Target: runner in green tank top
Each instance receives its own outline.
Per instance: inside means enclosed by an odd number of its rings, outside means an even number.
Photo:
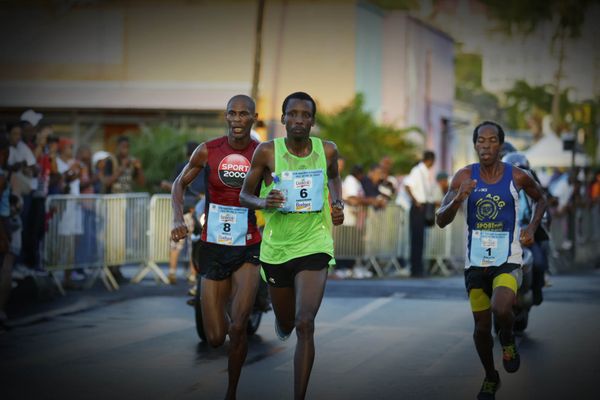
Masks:
[[[343,207],[341,185],[337,162],[338,154],[335,143],[309,137],[310,131],[315,122],[316,104],[308,94],[296,91],[283,101],[281,122],[285,125],[287,134],[285,138],[280,138],[260,144],[256,150],[240,194],[240,205],[253,209],[264,209],[265,221],[260,258],[263,270],[263,276],[268,283],[273,307],[276,316],[275,330],[281,340],[286,340],[296,327],[297,342],[294,359],[294,399],[304,399],[314,359],[314,320],[322,300],[326,282],[328,265],[333,257],[332,225],[343,224]],[[259,196],[254,195],[261,180],[263,184]]]

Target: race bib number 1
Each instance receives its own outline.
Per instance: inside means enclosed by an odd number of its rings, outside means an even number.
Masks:
[[[280,211],[287,212],[309,212],[320,211],[323,207],[323,188],[324,180],[323,171],[319,169],[316,170],[282,171],[280,187],[286,198],[286,202]]]
[[[477,230],[473,230],[471,238],[470,263],[473,266],[487,267],[490,266],[499,266],[503,264],[507,261],[509,252],[509,232],[498,232]]]
[[[207,226],[207,241],[216,244],[232,246],[241,246],[246,245],[246,238],[248,223],[248,209],[240,207],[227,206],[211,203],[209,207]]]

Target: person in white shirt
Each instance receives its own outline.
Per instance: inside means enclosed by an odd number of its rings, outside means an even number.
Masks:
[[[411,237],[410,248],[411,277],[421,277],[424,275],[423,260],[423,256],[425,220],[425,208],[427,203],[434,203],[434,191],[436,183],[433,174],[432,168],[435,161],[435,154],[431,151],[424,151],[423,160],[413,167],[409,174],[404,181],[404,185],[406,192],[410,198],[411,206],[409,215],[410,231]]]

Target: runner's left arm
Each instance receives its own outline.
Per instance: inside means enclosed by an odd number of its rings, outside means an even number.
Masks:
[[[527,173],[517,168],[513,168],[513,176],[516,183],[534,202],[532,206],[533,211],[533,215],[529,224],[521,230],[520,241],[522,245],[528,247],[534,244],[534,234],[540,224],[547,207],[547,201],[543,191],[539,184]]]
[[[341,225],[344,219],[343,206],[339,206],[339,204],[342,200],[342,183],[338,168],[338,151],[335,143],[326,141],[324,144],[328,166],[327,164],[328,187],[331,199],[333,205],[332,210],[332,221],[334,225]]]

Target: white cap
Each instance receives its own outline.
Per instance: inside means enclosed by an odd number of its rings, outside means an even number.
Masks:
[[[95,166],[98,162],[107,158],[110,157],[110,153],[102,150],[95,152],[92,157],[92,165]]]
[[[21,121],[25,121],[30,123],[31,125],[35,127],[43,117],[43,114],[39,113],[36,113],[33,109],[29,109],[22,114],[20,118]]]

